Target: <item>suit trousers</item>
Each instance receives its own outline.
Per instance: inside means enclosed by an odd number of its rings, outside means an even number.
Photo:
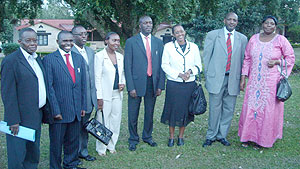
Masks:
[[[77,166],[79,162],[78,155],[79,143],[79,139],[80,123],[75,117],[74,121],[70,123],[58,123],[50,124],[49,126],[50,148],[50,169],[61,169],[61,161],[62,147],[64,151],[63,167],[66,168],[72,168]]]
[[[39,125],[40,127],[36,130],[35,137],[35,142],[28,141],[11,135],[6,134],[7,151],[8,165],[8,169],[37,169],[40,157],[40,142],[41,130],[41,126]],[[41,116],[42,118],[42,113],[40,110]]]
[[[142,138],[145,142],[146,141],[152,140],[153,122],[153,115],[156,98],[154,94],[153,81],[152,77],[147,77],[147,82],[146,93],[144,97],[144,125]],[[142,98],[143,97],[137,97],[135,98],[131,97],[128,93],[128,125],[130,136],[128,140],[130,145],[131,144],[138,144],[139,142],[139,137],[137,131],[138,118],[139,114],[140,105]]]
[[[234,112],[236,101],[237,96],[235,95],[229,95],[228,90],[228,82],[229,76],[225,76],[220,93],[216,94],[209,93],[209,117],[208,128],[206,136],[206,139],[208,139],[212,140],[226,138],[230,127]]]
[[[122,112],[122,101],[119,90],[113,90],[112,95],[112,101],[104,100],[103,105],[103,109],[105,124],[105,126],[113,132],[112,138],[107,146],[97,140],[96,143],[96,151],[100,154],[105,154],[107,149],[110,150],[115,150],[116,143],[117,143],[120,131],[121,118]],[[97,120],[102,123],[102,115],[100,111],[98,111],[97,116]]]
[[[78,155],[81,157],[85,157],[89,155],[88,152],[88,147],[87,149],[88,143],[88,133],[84,126],[86,122],[88,122],[92,112],[88,112],[90,113],[86,113],[84,117],[81,118],[80,130],[79,143],[79,148]]]

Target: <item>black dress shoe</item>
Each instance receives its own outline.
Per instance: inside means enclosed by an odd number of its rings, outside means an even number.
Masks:
[[[178,138],[177,146],[183,146],[184,144],[184,139],[182,138]]]
[[[206,147],[211,146],[214,141],[209,139],[206,139],[202,146],[202,147]]]
[[[88,155],[85,157],[80,156],[78,157],[87,161],[92,161],[96,160],[96,158],[92,156]]]
[[[80,160],[78,160],[78,164],[76,165],[82,165],[84,163]]]
[[[148,140],[150,141],[143,141],[148,144],[152,147],[156,147],[157,145],[157,143],[152,140]]]
[[[129,144],[129,150],[131,151],[135,151],[136,149],[136,145],[134,144]]]
[[[226,139],[222,138],[223,139],[218,139],[216,140],[225,146],[230,146],[231,145]]]
[[[168,147],[173,147],[174,145],[174,139],[169,139],[168,143]]]

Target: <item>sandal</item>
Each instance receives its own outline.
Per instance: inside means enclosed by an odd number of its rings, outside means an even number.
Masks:
[[[253,146],[254,151],[255,150],[258,150],[262,147],[260,145],[256,144]]]
[[[249,142],[242,142],[241,146],[245,148],[247,148],[249,146]]]

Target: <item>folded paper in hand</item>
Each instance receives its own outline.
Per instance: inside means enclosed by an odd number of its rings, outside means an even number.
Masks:
[[[19,126],[19,131],[17,135],[15,136],[26,140],[28,140],[34,142],[35,140],[35,131],[34,129],[26,128],[28,127]],[[9,129],[9,126],[7,126],[7,123],[3,121],[0,121],[0,131],[10,135],[13,135]]]

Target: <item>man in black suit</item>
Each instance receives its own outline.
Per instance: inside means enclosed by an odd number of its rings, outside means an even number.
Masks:
[[[4,58],[1,65],[1,93],[4,106],[4,119],[9,127],[13,135],[17,135],[19,131],[19,126],[24,126],[35,130],[35,142],[28,141],[11,135],[6,135],[7,146],[8,168],[13,169],[25,168],[26,169],[33,169],[38,167],[40,152],[39,148],[40,146],[41,124],[42,116],[42,109],[46,103],[46,88],[44,78],[44,68],[41,61],[41,58],[35,53],[37,49],[37,34],[32,28],[24,28],[19,33],[19,38],[20,48],[16,51]]]
[[[137,124],[139,112],[140,105],[142,97],[144,98],[145,115],[144,116],[144,126],[142,138],[144,142],[148,144],[153,147],[158,145],[154,142],[152,138],[153,124],[153,115],[156,97],[160,95],[162,90],[164,89],[165,75],[161,68],[161,60],[163,49],[163,42],[159,39],[151,35],[151,33],[153,26],[152,19],[148,16],[142,16],[139,20],[140,33],[130,38],[126,41],[124,58],[125,74],[128,93],[128,125],[130,136],[128,140],[129,142],[129,151],[136,151],[136,146],[139,142],[139,137],[137,131]]]
[[[58,34],[57,41],[59,46],[58,50],[46,56],[43,60],[47,77],[47,84],[49,91],[49,101],[51,108],[51,112],[54,122],[49,125],[50,147],[50,169],[61,169],[61,161],[62,147],[64,150],[63,168],[77,168],[79,161],[78,157],[80,125],[81,117],[85,116],[86,106],[86,75],[85,64],[82,56],[71,51],[73,44],[73,36],[70,32],[62,31]]]

